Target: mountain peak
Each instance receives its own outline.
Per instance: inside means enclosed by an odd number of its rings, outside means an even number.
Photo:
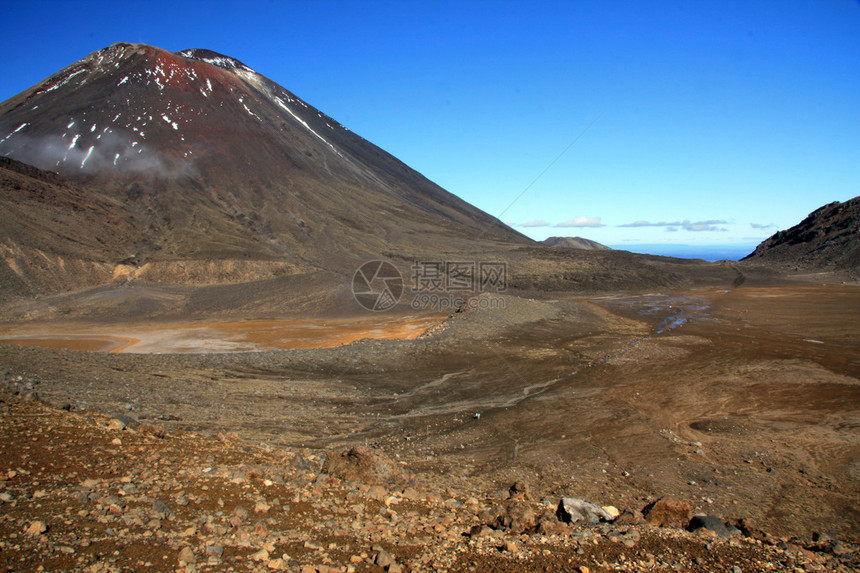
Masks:
[[[465,253],[476,239],[530,244],[530,240],[445,190],[240,61],[209,50],[195,49],[175,53],[148,45],[117,43],[87,56],[0,105],[0,155],[57,173],[87,193],[101,193],[111,205],[121,205],[121,219],[125,222],[122,259],[132,255],[136,260],[209,259],[287,261],[295,268],[326,268],[349,274],[357,261],[385,252],[399,252],[409,259],[458,244]]]
[[[206,49],[187,49],[175,53],[183,57],[199,61],[205,62],[229,71],[240,70],[253,73],[257,73],[255,71],[237,59]]]

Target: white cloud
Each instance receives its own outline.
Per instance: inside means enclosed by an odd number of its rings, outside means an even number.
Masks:
[[[682,225],[682,223],[677,221],[675,222],[658,222],[652,223],[648,221],[643,220],[639,220],[632,223],[618,225],[618,227],[677,227]]]
[[[601,217],[595,217],[577,216],[576,218],[555,225],[555,227],[589,227],[593,228],[606,226],[601,223]]]
[[[545,227],[550,226],[550,223],[542,220],[530,220],[520,224],[519,227]]]
[[[711,231],[724,232],[728,230],[717,225],[727,224],[727,221],[719,220],[709,220],[692,223],[686,220],[681,225],[682,228],[688,231],[693,232]]]
[[[688,220],[669,222],[656,222],[652,223],[644,220],[639,220],[629,224],[618,225],[618,227],[636,228],[641,227],[665,227],[665,230],[671,232],[681,229],[691,232],[700,232],[704,231],[719,232],[724,232],[728,230],[717,225],[729,224],[726,220],[707,220],[692,222]]]

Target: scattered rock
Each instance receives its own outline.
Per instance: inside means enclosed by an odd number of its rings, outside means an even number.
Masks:
[[[620,515],[620,511],[614,506],[608,505],[610,506],[603,506],[602,509],[607,513],[614,519],[615,519]]]
[[[687,530],[693,532],[703,529],[713,532],[718,537],[726,539],[740,534],[739,530],[733,526],[727,526],[719,517],[708,515],[703,516],[694,516],[687,526]]]
[[[47,525],[42,521],[34,521],[30,522],[25,531],[31,535],[40,535],[47,531]]]
[[[354,481],[369,484],[392,484],[413,485],[414,477],[411,473],[386,455],[381,450],[360,446],[356,446],[339,454],[328,454],[322,468],[323,473],[348,481]]]
[[[374,563],[378,566],[384,568],[388,568],[396,563],[394,556],[386,550],[382,549],[377,554],[374,559]]]
[[[194,553],[191,547],[185,546],[179,551],[178,559],[180,563],[189,564],[195,564],[197,561],[196,555]]]
[[[530,486],[525,481],[516,481],[509,489],[509,499],[514,500],[519,499],[529,501],[532,499],[530,491]]]
[[[692,510],[689,504],[675,498],[667,497],[660,499],[644,508],[643,513],[646,521],[650,524],[659,527],[674,527],[683,528],[687,526],[692,518]]]
[[[556,514],[559,520],[566,523],[574,523],[583,522],[589,524],[596,524],[602,521],[609,522],[613,520],[614,516],[604,509],[597,505],[578,498],[562,498],[556,510]]]
[[[637,509],[627,508],[621,512],[619,516],[615,518],[614,523],[618,525],[636,525],[644,523],[645,519],[641,511]]]
[[[506,529],[516,534],[534,531],[537,526],[537,515],[532,505],[527,502],[521,501],[509,501],[503,505],[495,520],[490,525],[496,529]]]
[[[168,506],[162,501],[156,498],[152,503],[152,510],[153,514],[157,517],[166,518],[171,516],[172,512]]]

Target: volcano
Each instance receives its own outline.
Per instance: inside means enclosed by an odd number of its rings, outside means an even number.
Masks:
[[[530,245],[534,242],[450,193],[240,61],[208,50],[194,49],[173,53],[152,46],[118,43],[90,55],[0,105],[0,155],[12,160],[0,165],[5,174],[3,224],[0,236],[7,274],[33,284],[47,280],[33,269],[50,267],[52,276],[64,273],[72,260],[89,266],[87,284],[142,272],[160,278],[208,281],[246,279],[323,270],[345,275],[369,258],[392,257],[412,258],[474,250],[477,245]],[[63,224],[57,226],[57,206],[38,199],[46,194],[64,199]],[[109,217],[77,216],[95,205],[112,213]],[[101,243],[74,236],[76,232],[87,237],[105,237]],[[80,280],[66,276],[64,280],[73,286]],[[20,162],[38,169],[21,168]]]

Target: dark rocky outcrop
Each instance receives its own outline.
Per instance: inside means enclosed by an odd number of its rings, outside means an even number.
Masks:
[[[830,203],[814,211],[798,224],[786,230],[779,231],[760,244],[755,251],[742,260],[746,262],[764,263],[808,269],[833,270],[857,270],[860,266],[860,196],[848,201]]]

